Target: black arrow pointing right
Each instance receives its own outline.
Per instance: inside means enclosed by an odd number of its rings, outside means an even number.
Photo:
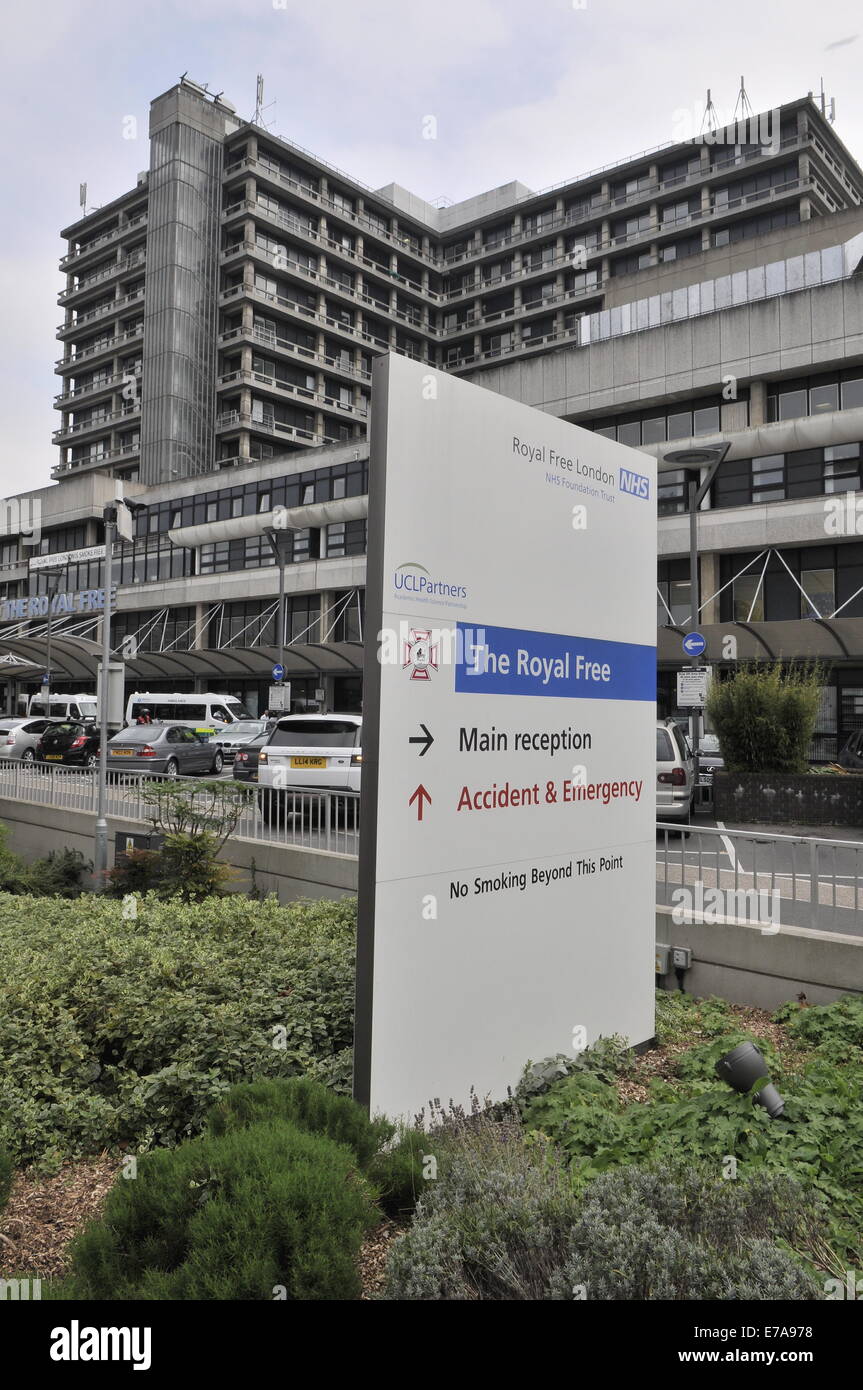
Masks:
[[[420,757],[424,756],[434,741],[433,737],[425,724],[421,722],[420,727],[423,732],[424,737],[414,736],[409,738],[409,743],[414,744],[423,744],[420,754]]]

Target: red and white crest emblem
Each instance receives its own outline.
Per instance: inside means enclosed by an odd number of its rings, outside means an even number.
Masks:
[[[429,680],[431,671],[438,669],[438,644],[432,641],[432,631],[411,629],[409,638],[404,642],[403,670],[410,670],[410,680]]]

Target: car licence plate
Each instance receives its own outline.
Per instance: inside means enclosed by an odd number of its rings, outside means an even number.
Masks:
[[[290,764],[292,769],[306,769],[315,768],[322,769],[327,767],[327,758],[299,757],[291,757]]]
[[[46,760],[58,761],[62,761],[62,754],[50,754],[45,754]]]
[[[129,749],[112,749],[110,752],[112,757],[119,756],[133,756],[134,754],[133,750]]]

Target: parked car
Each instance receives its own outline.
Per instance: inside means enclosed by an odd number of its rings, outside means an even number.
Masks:
[[[724,770],[724,760],[721,753],[718,736],[711,733],[704,733],[699,740],[699,771],[701,780],[711,782],[715,771]]]
[[[853,730],[846,740],[839,753],[837,761],[840,767],[850,771],[863,771],[863,728]]]
[[[247,782],[258,782],[258,765],[260,752],[268,741],[270,731],[265,730],[237,751],[233,764],[233,770],[232,774],[234,779]]]
[[[262,734],[267,733],[267,720],[259,720],[238,721],[226,729],[217,732],[213,741],[221,750],[225,761],[233,761],[239,749],[245,747]]]
[[[0,759],[19,760],[24,763],[32,763],[35,759],[37,745],[41,736],[54,721],[44,718],[17,718],[0,721]]]
[[[160,773],[172,778],[182,774],[209,773],[216,775],[221,773],[224,760],[222,751],[205,735],[199,735],[185,725],[179,724],[136,725],[123,729],[109,740],[107,764],[110,773],[115,775],[127,770]]]
[[[299,809],[301,803],[290,795],[294,788],[298,792],[360,791],[362,758],[361,747],[362,718],[359,714],[329,714],[285,716],[279,720],[258,757],[259,803],[265,816],[271,816],[280,808],[287,810]]]
[[[656,723],[656,757],[657,763],[656,820],[689,823],[691,815],[694,792],[694,760],[686,737],[672,718]]]
[[[76,766],[90,769],[94,768],[98,759],[100,740],[100,730],[98,725],[92,722],[76,721],[60,721],[49,725],[40,737],[35,750],[36,762]]]

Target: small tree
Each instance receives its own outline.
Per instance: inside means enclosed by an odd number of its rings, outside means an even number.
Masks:
[[[192,785],[170,781],[153,784],[142,789],[141,798],[149,808],[149,818],[155,830],[164,836],[164,845],[160,851],[133,851],[109,874],[110,890],[116,896],[152,889],[167,897],[178,895],[189,901],[198,901],[221,892],[231,873],[229,866],[217,860],[220,851],[237,826],[249,803],[248,789],[235,783],[215,781]]]
[[[732,772],[764,772],[801,773],[808,769],[808,750],[815,726],[822,687],[827,673],[818,665],[783,665],[777,662],[769,665],[754,664],[740,668],[729,680],[714,682],[708,697],[706,711],[718,736],[726,768]]]

